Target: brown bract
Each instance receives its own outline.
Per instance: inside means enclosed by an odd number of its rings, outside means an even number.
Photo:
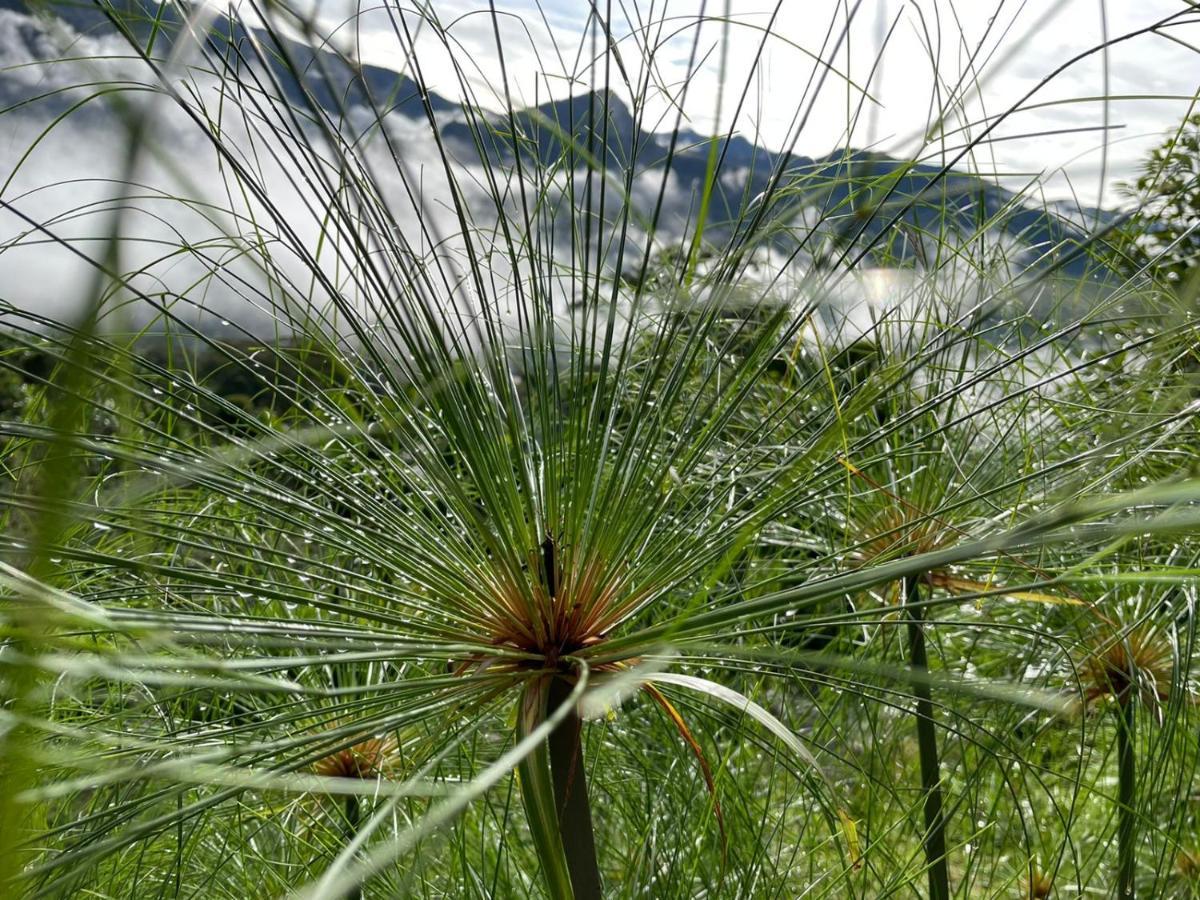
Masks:
[[[1035,869],[1031,873],[1029,881],[1027,895],[1030,900],[1042,900],[1051,896],[1053,885],[1053,881],[1049,874]]]
[[[1189,880],[1195,880],[1200,879],[1200,854],[1184,849],[1180,849],[1176,856],[1175,863],[1176,869],[1183,878]]]
[[[1107,631],[1080,663],[1080,675],[1088,703],[1110,696],[1123,705],[1136,695],[1152,706],[1166,700],[1169,694],[1173,670],[1173,652],[1171,643],[1166,636],[1150,628],[1140,627],[1122,632]]]
[[[868,524],[867,533],[872,535],[861,546],[855,555],[863,563],[882,558],[917,555],[935,550],[948,544],[951,536],[935,519],[923,516],[911,517],[892,507],[880,513]]]
[[[864,530],[870,536],[860,544],[851,557],[852,564],[861,567],[882,560],[916,555],[935,550],[948,543],[949,535],[931,518],[911,518],[897,508],[887,508],[872,518]],[[886,603],[898,603],[900,599],[899,583],[894,583],[887,587]],[[942,572],[933,571],[924,574],[923,580],[931,585]]]
[[[314,767],[317,774],[323,776],[374,780],[382,776],[389,763],[389,758],[395,749],[393,740],[385,738],[371,738],[355,745],[338,751],[317,762]]]
[[[628,567],[557,551],[557,545],[548,538],[541,548],[530,553],[528,571],[536,574],[526,583],[517,582],[508,572],[486,585],[485,614],[479,618],[482,634],[476,635],[492,645],[521,651],[534,657],[525,663],[478,655],[456,661],[452,669],[457,674],[466,674],[483,666],[494,672],[512,669],[567,670],[562,658],[602,643],[615,627],[639,609],[653,593],[649,589],[633,584]]]

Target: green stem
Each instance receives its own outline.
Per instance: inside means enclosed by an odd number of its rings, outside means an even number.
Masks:
[[[550,763],[559,831],[576,900],[600,900],[602,895],[581,739],[582,721],[576,710],[572,710],[548,738]],[[550,683],[548,690],[549,709],[556,709],[569,698],[573,686],[563,678],[554,678]]]
[[[935,721],[930,688],[927,680],[923,679],[912,685],[916,701],[916,725],[923,796],[925,833],[924,842],[930,900],[949,900],[950,896],[945,834],[945,818],[941,791],[940,764]],[[920,577],[912,576],[905,580],[904,602],[908,613],[908,632],[911,667],[922,675],[928,671],[925,637],[923,627],[924,611],[920,604]]]
[[[518,774],[524,806],[534,845],[540,861],[550,900],[574,900],[574,893],[559,828],[554,790],[550,770],[548,742],[543,742],[518,765]],[[538,678],[530,681],[524,688],[519,703],[517,727],[519,739],[524,738],[544,720],[548,711],[549,690],[548,679]]]
[[[1118,767],[1118,888],[1117,897],[1121,900],[1132,900],[1135,896],[1134,878],[1135,874],[1136,774],[1135,741],[1136,701],[1130,691],[1120,699],[1117,739]]]
[[[356,795],[346,795],[344,805],[344,810],[346,829],[346,842],[352,841],[357,834],[361,815],[360,800]],[[360,900],[362,894],[361,885],[357,885],[345,893],[345,900]]]

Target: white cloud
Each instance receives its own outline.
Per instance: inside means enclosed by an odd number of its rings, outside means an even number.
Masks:
[[[697,26],[698,0],[676,0],[654,23],[636,21],[639,4],[623,4],[633,20],[613,24],[616,46],[609,75],[615,82],[651,75],[662,90],[647,97],[645,127],[672,127],[678,114],[669,101],[687,86],[684,124],[708,132],[719,100],[726,128],[743,84],[751,85],[738,129],[778,148],[816,91],[805,87],[823,71],[812,59],[823,55],[842,74],[828,74],[795,148],[812,156],[849,142],[901,153],[941,149],[920,139],[937,110],[960,82],[973,86],[945,126],[965,129],[944,139],[947,154],[1067,57],[1100,41],[1097,5],[1067,0],[1048,18],[1043,5],[1005,6],[989,32],[987,4],[882,1],[865,5],[836,54],[840,1],[784,2],[756,75],[751,61],[769,18],[769,0],[733,0],[725,84],[718,75],[723,27],[711,20]],[[146,293],[184,296],[212,312],[210,319],[235,316],[260,332],[289,311],[277,285],[325,304],[330,298],[300,254],[323,247],[317,269],[359,310],[386,302],[389,287],[363,281],[372,271],[348,235],[330,243],[323,192],[305,186],[273,123],[240,118],[236,98],[220,96],[215,78],[192,73],[193,107],[221,117],[227,144],[253,172],[273,209],[244,194],[201,130],[171,102],[156,100],[151,145],[136,171],[134,210],[125,214],[120,264]],[[121,173],[126,140],[118,118],[97,103],[95,113],[71,115],[21,165],[1,196],[84,252],[100,255]],[[543,0],[544,19],[530,0],[497,2],[501,45],[516,105],[579,92],[605,75],[590,67],[593,47],[582,4]],[[446,279],[462,297],[466,252],[428,125],[396,116],[390,120],[408,177],[425,193],[417,211],[408,199],[401,173],[380,140],[364,146],[363,155],[402,235],[423,253],[441,236],[440,260],[458,267]],[[451,97],[461,95],[460,68],[474,97],[497,107],[504,92],[493,22],[478,0],[440,0],[432,5],[448,36],[410,16],[414,44],[430,88]],[[51,42],[22,16],[0,12],[0,74],[11,88],[29,93],[97,81],[155,82],[117,38],[79,37],[70,47],[77,60],[39,63]],[[979,171],[1022,172],[1009,186],[1035,180],[1048,196],[1066,196],[1074,186],[1085,204],[1099,197],[1100,137],[1092,131],[993,142],[968,159]],[[0,299],[59,316],[93,273],[69,250],[42,241],[12,215],[0,212]],[[1120,44],[1109,57],[1109,93],[1194,93],[1195,53],[1158,34]],[[1184,111],[1180,101],[1143,100],[1113,101],[1110,122],[1128,126],[1108,143],[1108,179],[1128,177],[1147,146]],[[1102,118],[1102,103],[1039,105],[1016,113],[996,129],[995,137],[1095,126]],[[0,172],[12,171],[57,109],[36,104],[4,115],[0,138]],[[337,31],[348,40],[357,26],[366,60],[403,69],[410,59],[378,6]],[[1033,98],[1034,104],[1103,94],[1099,55],[1069,70]],[[496,214],[479,167],[455,168],[481,241],[486,242]],[[1165,0],[1109,6],[1109,35],[1125,33],[1177,7]],[[672,175],[664,240],[676,236],[689,198]],[[854,113],[862,97],[842,76],[865,87],[892,17],[898,21],[870,90],[877,100]],[[662,173],[638,177],[631,198],[638,214],[654,208]],[[272,278],[238,255],[253,246],[255,222],[267,239]],[[502,254],[490,257],[486,275],[508,291],[511,274]],[[321,2],[322,23],[338,22],[352,6]],[[327,153],[321,171],[335,179],[341,175]],[[646,42],[656,47],[652,73],[646,72]],[[1182,38],[1198,27],[1194,16],[1174,34]],[[702,64],[688,73],[693,41]],[[144,104],[147,94],[128,94],[126,101]],[[708,11],[720,12],[721,0],[709,0]],[[1041,177],[1061,165],[1066,175]],[[978,45],[977,69],[968,61]],[[645,239],[635,224],[634,243]]]
[[[0,147],[0,172],[12,173],[0,196],[21,214],[0,210],[0,299],[54,320],[76,309],[96,277],[97,268],[86,260],[105,261],[116,208],[121,210],[118,266],[132,288],[168,305],[183,321],[215,328],[225,319],[232,338],[239,327],[264,336],[286,325],[300,298],[317,309],[328,309],[333,292],[372,324],[382,318],[392,284],[376,281],[414,273],[416,258],[432,263],[431,242],[450,236],[435,256],[451,269],[463,259],[456,218],[442,205],[449,195],[443,168],[425,124],[394,116],[388,127],[402,147],[405,172],[420,186],[419,217],[407,195],[399,168],[379,138],[362,144],[356,156],[373,170],[370,179],[397,226],[390,238],[407,240],[415,252],[402,260],[387,260],[378,240],[368,245],[366,258],[348,230],[341,233],[329,217],[330,196],[322,178],[335,188],[343,176],[352,177],[311,127],[304,138],[286,132],[284,120],[264,121],[247,97],[222,96],[215,76],[193,68],[173,83],[191,97],[189,108],[216,123],[229,159],[220,159],[207,130],[196,124],[171,98],[143,91],[98,99],[54,124],[55,117],[68,105],[90,96],[89,84],[155,85],[157,77],[130,55],[121,38],[67,35],[55,43],[25,17],[0,11],[0,69],[14,93],[56,93],[6,115]],[[457,173],[477,227],[487,229],[489,204],[466,170]],[[150,109],[134,169],[128,169],[129,123],[137,118],[128,112]],[[135,315],[114,317],[139,328],[152,316],[145,302],[127,306]],[[49,41],[62,48],[69,39],[71,59],[47,53]],[[117,290],[111,304],[119,309],[130,292]],[[297,164],[295,151],[308,147],[310,159]],[[451,299],[440,297],[441,312],[451,315]],[[245,177],[234,176],[233,164],[245,166]],[[30,36],[36,45],[30,53],[23,42]]]
[[[751,87],[736,128],[775,149],[793,144],[798,152],[814,156],[846,144],[950,158],[1066,61],[1111,41],[1177,15],[1158,32],[1123,40],[1066,68],[1011,113],[963,163],[1017,187],[1037,179],[1049,197],[1063,197],[1080,190],[1084,203],[1101,199],[1099,178],[1102,160],[1107,167],[1103,200],[1113,201],[1112,182],[1131,177],[1147,149],[1183,116],[1200,87],[1200,14],[1178,0],[1101,3],[1089,0],[1012,4],[995,0],[950,4],[940,0],[887,0],[850,6],[858,14],[847,23],[843,0],[728,0],[732,16],[724,88],[719,73],[723,33],[721,0],[679,0],[655,6],[655,19],[647,21],[647,3],[622,4],[611,26],[626,72],[635,83],[644,72],[647,45],[655,47],[654,76],[663,93],[647,98],[646,123],[667,129],[675,124],[672,102],[688,84],[684,112],[697,131],[711,132],[720,97],[722,128],[728,128],[745,85]],[[519,100],[576,94],[605,73],[590,70],[589,3],[542,2],[549,28],[534,0],[505,0],[496,4],[510,89]],[[479,0],[436,0],[430,6],[447,31],[476,101],[495,104],[503,92],[492,21]],[[433,88],[455,98],[463,96],[449,52],[436,49],[440,41],[429,29],[417,43]],[[395,60],[395,37],[369,13],[362,19],[365,57],[382,65]],[[926,141],[925,133],[942,116],[945,137]],[[773,31],[758,65],[753,64],[766,27]],[[1091,98],[1121,96],[1108,103],[1109,138],[1104,137],[1105,103]],[[822,68],[816,58],[832,67],[818,93],[815,86]],[[800,136],[795,137],[795,119],[812,105]],[[621,72],[614,66],[609,76],[620,91]],[[693,42],[701,65],[689,70]],[[846,79],[878,100],[869,103]],[[697,26],[702,7],[710,18]]]
[[[426,122],[396,115],[385,122],[397,157],[378,135],[357,143],[347,166],[311,126],[299,137],[283,117],[274,118],[255,105],[253,93],[229,94],[214,75],[198,67],[175,72],[169,82],[188,98],[186,107],[214,125],[200,127],[171,97],[144,91],[101,98],[50,127],[62,109],[90,95],[86,85],[156,85],[159,79],[115,36],[45,35],[30,18],[0,11],[0,74],[13,94],[50,96],[4,115],[0,152],[0,171],[13,175],[0,197],[63,242],[59,244],[14,213],[0,210],[0,300],[54,320],[74,313],[95,283],[97,269],[86,260],[104,261],[117,207],[121,209],[117,267],[131,287],[168,306],[177,318],[234,339],[242,329],[265,338],[283,328],[300,309],[317,309],[343,333],[348,332],[347,312],[366,328],[409,326],[418,306],[404,279],[426,279],[421,292],[432,313],[468,344],[479,339],[472,326],[482,292],[501,308],[515,295],[512,265],[496,225],[498,213],[482,165],[460,162],[450,165],[470,226],[471,251],[452,203],[445,167]],[[364,213],[354,200],[343,200],[340,208],[357,211],[340,224],[330,217],[329,186],[344,192],[356,178],[380,203]],[[145,302],[126,303],[132,291],[114,291],[110,326],[140,328],[154,317]],[[663,173],[649,171],[633,183],[631,208],[643,219],[657,197]],[[120,112],[122,105],[150,112],[135,168],[126,170],[131,117]],[[365,110],[352,108],[345,134],[368,133],[377,120]],[[565,173],[541,187],[546,204],[564,206]],[[572,302],[577,288],[557,281],[551,301],[561,308]],[[561,254],[572,237],[564,216],[555,221]],[[636,222],[627,236],[634,247],[645,239]],[[515,217],[516,190],[504,197],[506,212]],[[228,158],[219,157],[210,134],[219,133]],[[586,175],[577,173],[575,189],[581,196]],[[682,194],[671,175],[667,195]]]

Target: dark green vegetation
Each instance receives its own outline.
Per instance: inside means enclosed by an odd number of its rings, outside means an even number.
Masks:
[[[1159,282],[1182,293],[1186,297],[1194,297],[1197,287],[1193,282],[1200,263],[1200,231],[1196,228],[1200,217],[1200,114],[1192,114],[1185,118],[1150,155],[1135,183],[1126,187],[1127,194],[1136,205],[1136,212],[1130,217],[1126,230],[1131,249],[1126,267],[1150,274]]]
[[[86,241],[30,216],[27,233],[76,250],[92,277],[77,307],[53,320],[4,306],[3,532],[0,772],[0,880],[33,897],[902,897],[1195,896],[1200,889],[1195,614],[1200,569],[1195,294],[1154,279],[1105,224],[1053,235],[1030,268],[1023,249],[987,239],[1028,208],[960,205],[959,177],[929,166],[915,187],[868,155],[800,221],[796,207],[814,186],[781,155],[769,160],[765,194],[715,198],[722,144],[703,141],[701,189],[681,231],[666,223],[679,117],[657,163],[608,151],[609,89],[626,79],[635,121],[654,91],[655,27],[626,47],[612,43],[611,10],[590,23],[590,91],[553,142],[539,136],[549,117],[454,107],[424,91],[418,30],[449,39],[436,17],[387,7],[433,150],[431,172],[409,165],[419,151],[386,126],[395,91],[379,97],[353,57],[296,52],[320,28],[277,3],[240,25],[178,8],[99,3],[82,8],[121,48],[131,71],[10,105],[4,117],[94,94],[128,144],[114,199]],[[156,130],[196,136],[219,165],[165,197],[145,185],[166,155]],[[136,214],[202,208],[220,228],[205,238],[138,231]],[[197,316],[191,305],[212,292],[232,321]],[[176,266],[193,279],[186,293],[163,290]],[[453,112],[458,145],[436,143]],[[0,194],[9,215],[23,216],[23,198]]]

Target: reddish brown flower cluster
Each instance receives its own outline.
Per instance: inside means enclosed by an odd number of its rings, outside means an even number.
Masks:
[[[1035,868],[1031,872],[1028,887],[1028,896],[1029,900],[1042,900],[1051,896],[1053,885],[1053,880],[1048,874]]]
[[[1176,869],[1181,877],[1187,880],[1196,880],[1200,879],[1200,853],[1192,852],[1185,849],[1180,849],[1176,857],[1175,862]]]
[[[394,748],[391,740],[380,738],[372,738],[333,753],[316,763],[315,770],[318,776],[352,778],[364,780],[374,780],[382,775],[387,765],[389,755]]]
[[[1136,696],[1152,706],[1167,699],[1171,683],[1173,667],[1173,656],[1171,643],[1165,636],[1148,628],[1142,627],[1123,632],[1109,632],[1083,660],[1080,667],[1081,680],[1085,686],[1085,696],[1088,703],[1110,696],[1123,705]]]

